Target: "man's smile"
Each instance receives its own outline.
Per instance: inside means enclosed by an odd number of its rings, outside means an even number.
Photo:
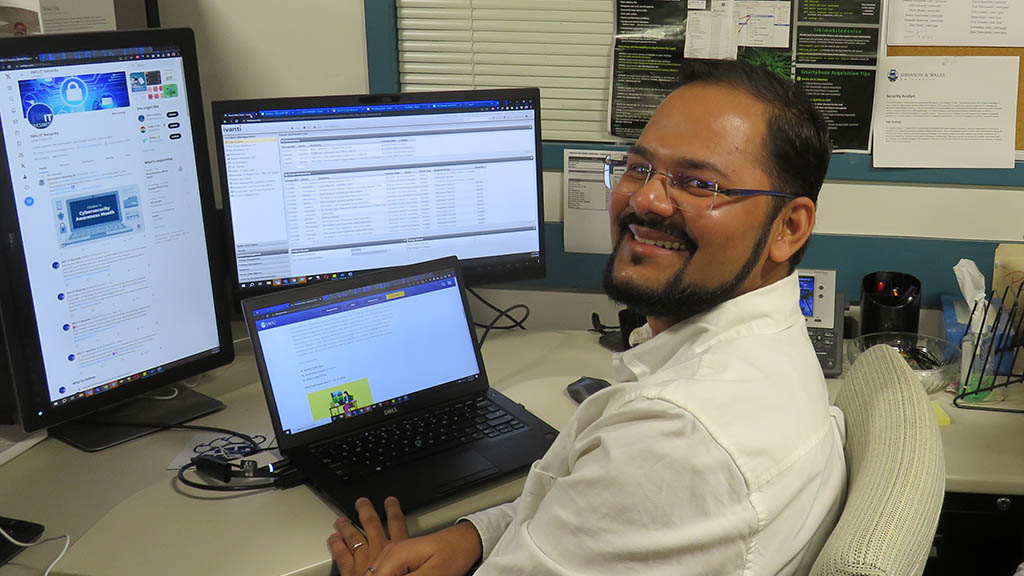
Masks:
[[[676,237],[644,227],[632,223],[629,227],[634,239],[641,244],[672,250],[680,250],[689,251],[690,247],[689,243],[685,241],[681,241]]]

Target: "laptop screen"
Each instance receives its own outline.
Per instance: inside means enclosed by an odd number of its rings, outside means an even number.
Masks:
[[[449,268],[314,296],[300,289],[299,300],[252,310],[249,324],[258,341],[283,434],[296,434],[329,424],[337,420],[355,418],[407,400],[415,393],[444,384],[475,379],[481,373],[455,269]]]

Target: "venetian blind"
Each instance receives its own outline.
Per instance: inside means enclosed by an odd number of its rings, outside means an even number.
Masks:
[[[612,141],[608,133],[607,118],[611,49],[614,30],[613,0],[397,0],[400,78],[402,91],[418,91],[520,87],[539,87],[542,98],[542,135],[545,140]]]

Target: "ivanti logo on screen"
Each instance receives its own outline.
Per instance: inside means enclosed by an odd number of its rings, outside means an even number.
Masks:
[[[109,73],[22,80],[18,82],[25,118],[34,128],[43,129],[49,127],[57,115],[123,108],[129,106],[129,91],[124,71]]]

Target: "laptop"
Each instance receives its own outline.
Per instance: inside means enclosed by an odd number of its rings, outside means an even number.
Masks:
[[[354,500],[366,495],[380,511],[387,496],[395,495],[408,511],[456,494],[468,488],[525,469],[545,453],[558,433],[518,404],[489,387],[457,259],[450,257],[244,299],[242,305],[279,449],[325,497],[355,520]]]

